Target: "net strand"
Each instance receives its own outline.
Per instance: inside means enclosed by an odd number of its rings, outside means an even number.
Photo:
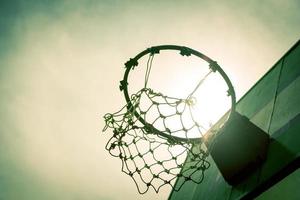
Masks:
[[[211,69],[198,83],[192,92],[188,95],[187,99],[191,99],[189,98],[192,97],[192,96],[198,89],[206,79],[213,71]]]
[[[148,83],[149,78],[152,66],[153,59],[155,54],[149,54],[149,58],[148,58],[146,70],[145,77],[145,81],[144,88],[146,88]]]

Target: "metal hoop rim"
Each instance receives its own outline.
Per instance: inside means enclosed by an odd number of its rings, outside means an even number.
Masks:
[[[124,63],[126,68],[123,79],[120,83],[120,90],[124,92],[124,96],[128,106],[131,107],[132,105],[128,91],[128,78],[130,70],[137,66],[138,66],[138,60],[144,56],[148,54],[158,54],[162,50],[175,50],[180,51],[181,56],[188,56],[193,55],[202,59],[209,63],[209,67],[215,72],[216,70],[220,74],[225,81],[228,87],[228,96],[231,96],[231,105],[230,114],[227,120],[227,123],[233,115],[231,114],[235,111],[236,105],[236,98],[234,88],[229,78],[222,68],[218,65],[216,61],[213,60],[207,56],[195,50],[188,47],[175,45],[161,45],[157,46],[154,46],[146,49],[138,54],[133,58],[131,58],[128,62]],[[138,112],[134,111],[134,114],[139,120],[143,125],[152,126],[151,129],[154,133],[163,137],[170,140],[174,141],[193,143],[199,143],[202,141],[202,137],[198,138],[182,138],[166,134],[158,130],[150,124],[149,124],[142,118]]]

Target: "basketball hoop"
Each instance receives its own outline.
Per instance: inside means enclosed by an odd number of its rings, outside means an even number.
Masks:
[[[104,132],[108,128],[112,129],[113,134],[106,146],[110,154],[121,159],[122,163],[122,171],[129,175],[134,181],[138,189],[139,193],[144,194],[151,186],[157,193],[163,185],[169,185],[177,192],[185,182],[190,181],[200,184],[203,180],[205,170],[209,169],[210,163],[206,160],[209,154],[205,143],[206,137],[202,137],[208,132],[212,133],[219,129],[231,116],[235,109],[235,94],[234,89],[229,79],[225,73],[217,63],[203,54],[197,51],[187,47],[172,45],[163,45],[149,48],[143,51],[136,56],[124,64],[126,68],[123,80],[120,83],[120,90],[123,91],[126,102],[125,106],[117,112],[113,113],[108,113],[104,116],[105,122]],[[154,57],[163,51],[178,51],[181,56],[195,56],[208,63],[208,73],[198,81],[198,83],[190,93],[184,98],[171,97],[156,91],[148,87],[148,82]],[[192,107],[197,103],[197,99],[193,95],[202,85],[206,78],[217,72],[223,79],[228,88],[228,93],[231,103],[231,107],[229,111],[228,119],[217,127],[211,128],[210,131],[199,122],[192,111]],[[143,57],[149,55],[147,60],[144,87],[137,92],[130,95],[128,92],[128,77],[130,72],[134,69],[139,66],[139,60]],[[167,121],[171,118],[179,118],[177,125],[181,127],[173,130],[167,125]],[[154,109],[156,116],[150,120],[150,115],[152,116]],[[184,117],[190,119],[189,123],[183,120]],[[177,178],[177,183],[175,188],[175,182]],[[148,101],[146,106],[144,101]],[[183,163],[185,163],[185,167],[183,169]],[[167,109],[168,113],[163,112]],[[213,134],[209,136],[212,138]]]

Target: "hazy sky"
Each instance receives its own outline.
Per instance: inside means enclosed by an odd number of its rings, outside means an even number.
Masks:
[[[25,1],[1,1],[0,6],[0,136],[0,199],[10,200],[21,199],[29,200],[52,199],[72,200],[91,199],[166,199],[171,189],[167,188],[156,194],[151,191],[143,196],[139,195],[132,180],[120,170],[121,164],[119,160],[110,156],[104,149],[105,144],[109,138],[109,133],[101,134],[104,123],[102,117],[105,113],[114,111],[124,104],[123,96],[119,91],[118,87],[124,71],[123,63],[147,47],[162,44],[174,44],[185,45],[198,50],[218,61],[233,82],[238,98],[248,90],[300,37],[300,4],[298,0],[213,1],[113,1],[95,0]]]

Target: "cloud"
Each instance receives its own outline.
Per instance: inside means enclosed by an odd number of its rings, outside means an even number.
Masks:
[[[100,133],[103,126],[102,115],[119,108],[124,104],[123,95],[119,92],[118,85],[124,73],[123,63],[143,49],[153,45],[171,43],[190,46],[201,51],[218,60],[233,81],[239,97],[278,60],[281,55],[299,38],[299,17],[297,0],[286,3],[282,1],[264,3],[257,1],[245,4],[239,1],[213,3],[209,1],[166,1],[162,2],[128,1],[10,1],[1,5],[0,36],[0,83],[1,101],[0,105],[1,129],[1,149],[0,153],[1,185],[0,199],[118,199],[125,198],[136,199],[141,198],[137,193],[134,183],[128,177],[121,173],[119,160],[110,157],[103,147],[110,135]],[[158,196],[152,193],[147,194],[143,199],[166,198],[171,189],[167,188]],[[245,78],[245,74],[252,75]]]

